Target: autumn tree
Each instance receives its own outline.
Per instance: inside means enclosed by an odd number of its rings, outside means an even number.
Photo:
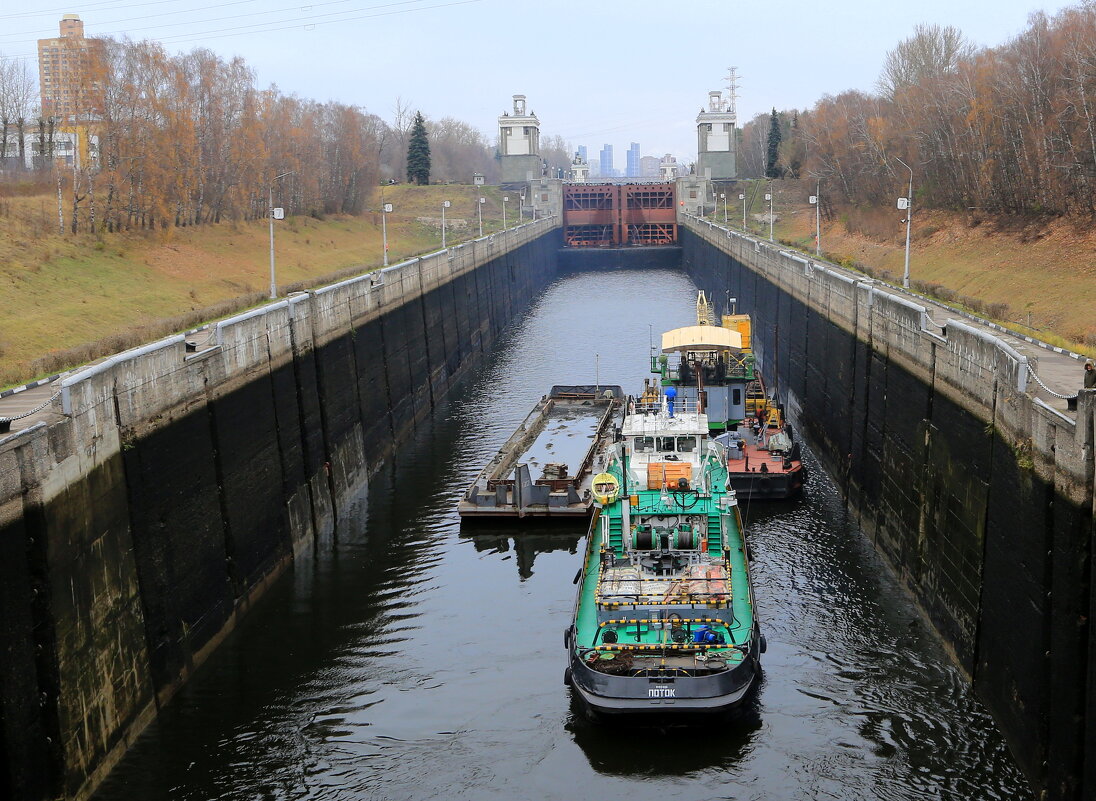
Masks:
[[[919,26],[886,57],[875,95],[850,91],[822,98],[800,122],[807,173],[832,179],[836,191],[851,203],[876,203],[892,196],[903,168],[895,169],[896,157],[916,166],[919,202],[927,207],[978,208],[1013,214],[1044,213],[1096,216],[1096,16],[1096,2],[1086,0],[1053,16],[1040,12],[1032,13],[1025,31],[995,49],[975,50],[954,27]]]
[[[430,146],[429,140],[424,119],[421,112],[417,112],[412,125],[408,141],[407,158],[407,181],[422,185],[429,184],[431,167]]]

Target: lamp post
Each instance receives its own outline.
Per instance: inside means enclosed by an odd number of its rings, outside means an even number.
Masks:
[[[383,264],[386,268],[389,264],[388,255],[388,248],[386,228],[386,216],[393,211],[393,205],[390,203],[384,203],[382,206],[382,227],[383,249]]]
[[[816,195],[810,196],[809,200],[810,204],[815,205],[816,211],[816,244],[815,253],[816,257],[820,257],[820,180],[816,182]]]
[[[896,157],[896,160],[908,169],[910,173],[909,185],[907,197],[898,199],[897,204],[897,208],[907,212],[905,221],[907,226],[905,248],[905,262],[903,280],[903,287],[909,290],[910,282],[910,236],[912,212],[912,193],[913,171],[904,161]]]
[[[445,210],[451,206],[451,201],[445,200],[442,204],[442,249],[446,249],[446,212]]]
[[[505,231],[507,228],[506,211],[506,205],[509,199],[508,196],[502,196],[503,227]]]
[[[724,202],[724,225],[727,225],[728,220],[727,201],[727,197],[726,193],[720,193],[720,197]]]
[[[280,208],[276,209],[273,204],[273,188],[274,182],[289,175],[294,174],[294,171],[288,171],[277,175],[273,178],[268,186],[269,245],[270,277],[270,299],[275,300],[277,296],[275,265],[274,234],[274,219],[284,219],[284,209]]]
[[[479,230],[479,236],[482,237],[483,235],[482,208],[486,201],[486,197],[480,197],[478,203],[477,207]]]
[[[765,194],[765,200],[767,200],[769,204],[769,211],[768,215],[770,224],[769,241],[774,241],[773,236],[773,194],[770,186],[770,191]]]
[[[746,193],[740,193],[739,198],[743,204],[743,229],[746,230],[747,224]]]

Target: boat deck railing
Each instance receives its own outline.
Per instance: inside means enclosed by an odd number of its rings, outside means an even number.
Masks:
[[[652,354],[651,360],[653,373],[660,375],[663,380],[678,383],[696,383],[697,373],[701,372],[705,385],[716,385],[728,380],[751,381],[756,378],[755,357],[751,354],[728,354],[724,360],[706,355],[697,359],[681,361],[676,363],[662,362],[659,356]]]
[[[653,415],[668,414],[668,405],[664,396],[654,399],[646,397],[639,397],[630,401],[628,409],[629,413]],[[697,414],[700,410],[697,399],[680,396],[674,399],[674,414]]]

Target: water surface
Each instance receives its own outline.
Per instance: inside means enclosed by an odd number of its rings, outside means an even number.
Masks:
[[[583,720],[563,683],[563,631],[570,621],[583,527],[462,529],[454,507],[471,480],[552,384],[613,383],[636,392],[647,375],[650,334],[693,322],[695,289],[682,272],[624,270],[566,276],[551,286],[505,337],[491,359],[403,449],[406,458],[376,477],[360,514],[340,531],[338,543],[297,564],[264,598],[134,747],[96,796],[101,801],[141,799],[568,799],[1022,799],[1031,797],[1000,736],[912,605],[846,515],[838,493],[807,452],[811,476],[804,498],[787,505],[745,504],[761,626],[768,639],[764,680],[754,705],[734,722],[712,731],[602,729]]]

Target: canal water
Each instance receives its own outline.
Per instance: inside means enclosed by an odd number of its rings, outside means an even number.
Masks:
[[[99,791],[97,801],[168,799],[506,799],[1025,799],[1031,796],[997,731],[914,608],[845,513],[838,491],[806,453],[812,471],[804,498],[787,505],[745,505],[761,624],[768,640],[764,680],[754,705],[738,719],[709,730],[604,729],[584,721],[564,684],[563,629],[569,624],[583,528],[463,530],[454,507],[472,478],[553,383],[601,383],[636,391],[647,374],[650,336],[694,319],[695,287],[678,271],[621,271],[568,275],[553,283],[506,335],[491,358],[373,482],[359,512],[337,538],[277,583],[136,744]]]

